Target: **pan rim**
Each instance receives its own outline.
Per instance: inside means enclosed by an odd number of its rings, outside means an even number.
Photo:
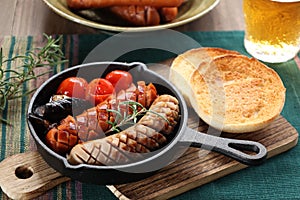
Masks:
[[[30,132],[36,142],[49,154],[53,157],[59,160],[63,163],[65,168],[69,169],[73,169],[77,170],[87,168],[85,169],[108,170],[124,170],[139,166],[152,161],[169,151],[180,142],[180,139],[184,132],[187,127],[188,113],[187,106],[182,95],[173,84],[157,73],[149,69],[144,63],[140,62],[132,62],[128,63],[124,62],[106,61],[99,62],[93,62],[76,65],[72,67],[66,69],[52,76],[43,83],[36,91],[33,95],[31,99],[28,107],[27,116],[27,121]],[[86,164],[72,165],[68,163],[66,156],[59,155],[49,148],[41,139],[34,129],[32,124],[29,119],[29,115],[32,111],[34,106],[35,100],[39,93],[52,81],[62,75],[70,72],[76,70],[86,67],[100,66],[102,65],[116,65],[125,66],[129,67],[137,65],[142,67],[145,72],[157,77],[157,78],[162,80],[166,83],[168,88],[172,90],[177,99],[178,99],[181,113],[180,123],[176,132],[176,133],[170,142],[156,153],[144,159],[135,162],[124,164],[106,166],[108,165],[94,165]],[[164,164],[167,166],[169,163]]]

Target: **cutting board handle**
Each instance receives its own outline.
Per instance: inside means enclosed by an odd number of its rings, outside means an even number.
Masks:
[[[0,186],[2,190],[9,198],[14,199],[31,199],[36,197],[47,191],[52,188],[62,183],[70,180],[70,178],[63,176],[52,168],[46,163],[38,152],[28,152],[14,155],[3,160],[0,164]]]

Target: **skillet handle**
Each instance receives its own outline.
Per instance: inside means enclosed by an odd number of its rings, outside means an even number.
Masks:
[[[265,146],[260,143],[252,141],[247,140],[243,140],[224,138],[207,134],[200,132],[194,130],[190,128],[187,128],[180,141],[193,147],[197,147],[209,150],[220,153],[236,160],[244,164],[249,165],[257,165],[262,164],[265,160],[267,156],[267,150]],[[249,152],[249,154],[244,152],[243,151]]]

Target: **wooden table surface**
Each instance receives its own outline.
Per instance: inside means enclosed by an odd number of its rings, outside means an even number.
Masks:
[[[101,32],[99,30],[81,25],[63,18],[55,13],[41,0],[1,0],[0,13],[0,36],[7,36],[11,35],[16,36],[38,36],[44,33],[48,34],[96,34]],[[219,4],[211,11],[202,17],[188,24],[175,28],[175,30],[182,31],[208,31],[231,30],[244,30],[244,23],[242,9],[242,0],[221,0]]]
[[[99,30],[88,27],[69,21],[58,15],[48,8],[42,0],[1,0],[0,13],[0,35],[14,35],[16,36],[39,35],[43,33],[52,34],[95,34],[99,33]],[[175,30],[182,31],[204,31],[227,30],[244,30],[244,24],[242,10],[242,0],[221,0],[219,4],[211,11],[202,17],[188,24],[175,28]]]
[[[12,35],[15,36],[39,36],[45,33],[49,35],[52,34],[97,34],[101,32],[100,30],[84,26],[68,20],[55,13],[41,0],[0,0],[1,4],[0,9],[0,37]],[[174,30],[181,31],[221,31],[244,30],[244,23],[242,5],[242,0],[221,0],[219,4],[210,12],[198,19],[188,24],[174,28]],[[289,179],[285,180],[283,177],[278,175],[278,179],[273,181],[282,181],[282,182],[279,188],[278,197],[284,198],[281,194],[288,194],[283,191],[290,191],[294,192],[293,190],[299,191],[299,184],[291,185],[289,183]],[[271,183],[269,185],[262,185],[249,185],[249,189],[256,189],[256,191],[261,191],[261,187],[266,194],[271,197],[268,192],[277,194],[277,188],[272,188]],[[271,173],[277,169],[282,169],[287,165],[277,166],[275,164],[281,162],[276,160],[272,163],[275,165],[270,164]],[[289,104],[295,108],[299,105],[296,100],[292,101],[289,98]],[[295,75],[288,80],[289,81],[296,80],[297,73],[293,73],[292,71],[286,71],[291,75]],[[289,174],[297,173],[295,171],[298,166],[296,161],[294,170]],[[258,193],[253,196],[256,200],[262,194]],[[290,89],[294,88],[297,88],[296,84],[290,84]],[[299,182],[300,178],[299,176],[295,177],[290,177]],[[263,177],[264,181],[271,181],[267,177]],[[297,98],[297,92],[293,93],[291,91],[291,95],[295,94]],[[291,153],[288,158],[293,159]],[[292,116],[296,111],[290,113]],[[274,174],[274,178],[276,178],[277,174]],[[1,190],[0,192],[0,200],[1,198]],[[188,193],[185,197],[189,197]],[[293,92],[297,90],[293,89]]]

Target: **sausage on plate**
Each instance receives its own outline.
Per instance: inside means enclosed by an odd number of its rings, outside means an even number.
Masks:
[[[164,7],[176,7],[180,6],[183,2],[183,0],[67,0],[67,4],[70,8],[75,9],[91,9],[108,7],[113,6],[128,6],[132,5],[139,6],[143,6]]]

